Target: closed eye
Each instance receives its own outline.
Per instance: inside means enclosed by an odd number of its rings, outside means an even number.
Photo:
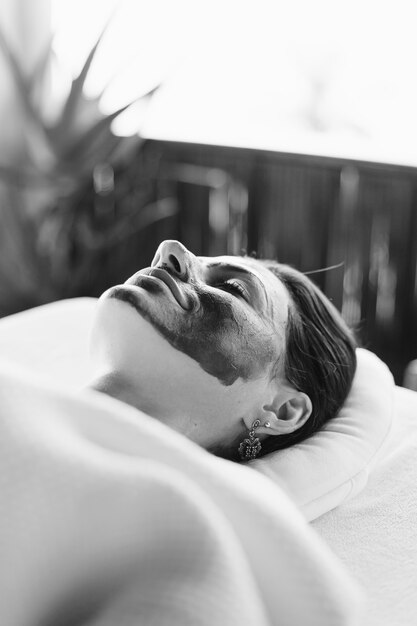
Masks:
[[[239,281],[232,279],[223,282],[215,286],[220,289],[222,289],[239,296],[244,298],[247,301],[249,301],[249,294],[247,290],[243,284]]]

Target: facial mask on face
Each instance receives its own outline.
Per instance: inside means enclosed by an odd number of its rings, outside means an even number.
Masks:
[[[264,375],[276,357],[276,349],[275,342],[271,340],[271,333],[266,334],[256,324],[256,316],[243,313],[242,307],[235,307],[231,299],[222,294],[217,295],[203,291],[198,292],[200,307],[197,312],[185,313],[171,309],[171,302],[165,309],[165,314],[155,312],[145,299],[123,288],[114,288],[110,295],[131,304],[141,316],[148,320],[170,344],[174,348],[181,351],[197,362],[205,372],[215,377],[224,385],[231,385],[239,378],[246,380]],[[155,282],[147,292],[160,293],[160,286]]]

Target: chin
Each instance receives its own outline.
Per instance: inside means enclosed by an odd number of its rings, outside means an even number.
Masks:
[[[141,361],[147,357],[151,351],[150,346],[160,346],[160,341],[156,331],[148,320],[149,314],[140,310],[136,300],[139,300],[134,293],[130,294],[128,289],[123,289],[123,297],[120,297],[117,287],[113,287],[101,296],[98,303],[91,336],[91,351],[94,363],[101,370],[123,371],[128,369],[135,370]]]
[[[199,368],[197,364],[173,347],[151,321],[152,307],[143,299],[139,304],[135,291],[131,297],[129,287],[119,292],[117,287],[113,287],[101,296],[98,303],[91,336],[91,352],[94,366],[97,373],[110,372],[116,372],[143,380],[158,379],[160,387],[165,381],[170,381],[173,372],[187,372],[189,368],[189,360],[194,368]],[[120,293],[127,294],[120,297]]]

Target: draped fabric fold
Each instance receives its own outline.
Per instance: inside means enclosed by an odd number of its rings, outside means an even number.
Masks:
[[[281,489],[251,469],[218,459],[149,417],[117,401],[94,392],[85,392],[82,396],[37,382],[0,364],[0,475],[1,479],[0,566],[1,622],[10,626],[92,625],[97,626],[170,625],[282,625],[315,624],[322,626],[353,623],[360,604],[360,593],[331,553],[317,537]]]

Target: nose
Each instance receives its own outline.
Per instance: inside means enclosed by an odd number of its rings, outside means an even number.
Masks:
[[[166,267],[179,278],[186,281],[189,277],[192,260],[193,255],[189,252],[185,246],[176,240],[166,240],[160,244],[152,261],[151,267],[160,266]]]

